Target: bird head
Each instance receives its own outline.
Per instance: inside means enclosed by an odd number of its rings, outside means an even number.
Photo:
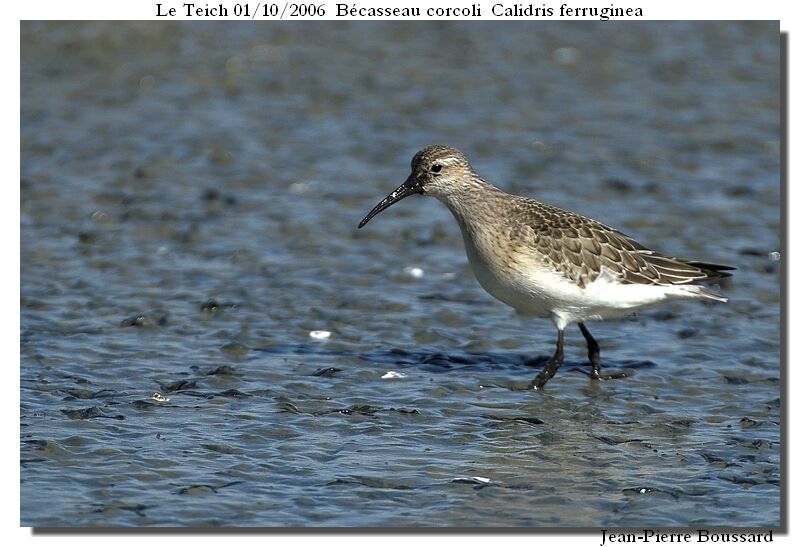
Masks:
[[[445,197],[460,189],[464,181],[470,180],[469,175],[475,174],[466,156],[457,149],[440,145],[434,145],[425,148],[416,153],[411,162],[411,172],[405,182],[398,187],[374,207],[359,224],[359,228],[364,227],[377,214],[406,197],[415,194],[426,194],[441,198]]]

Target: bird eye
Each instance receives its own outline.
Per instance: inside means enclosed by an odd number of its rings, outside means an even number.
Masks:
[[[443,166],[440,164],[434,164],[433,166],[432,164],[431,171],[434,173],[439,173],[442,169]]]

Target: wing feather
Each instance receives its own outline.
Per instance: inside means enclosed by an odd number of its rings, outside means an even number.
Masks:
[[[511,237],[524,239],[526,245],[533,245],[543,259],[554,269],[582,286],[594,281],[604,269],[616,277],[622,283],[669,285],[691,284],[732,276],[728,271],[736,269],[729,266],[687,260],[660,254],[644,246],[623,233],[592,219],[526,198],[519,198],[510,219],[524,219],[510,228]]]

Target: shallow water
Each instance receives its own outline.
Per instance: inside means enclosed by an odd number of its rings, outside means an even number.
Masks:
[[[603,23],[284,23],[278,24],[22,23],[22,30],[21,331],[21,524],[25,526],[778,526],[780,513],[780,263],[772,253],[780,248],[778,24]],[[523,318],[482,292],[469,271],[456,225],[436,200],[411,197],[356,231],[361,216],[406,177],[412,153],[436,141],[464,149],[478,171],[501,187],[597,217],[661,251],[738,267],[735,277],[721,288],[732,299],[728,305],[677,304],[643,313],[633,320],[591,326],[608,368],[632,370],[630,379],[590,382],[583,341],[576,327],[567,332],[566,363],[541,394],[524,390],[554,346],[556,332],[548,320]]]

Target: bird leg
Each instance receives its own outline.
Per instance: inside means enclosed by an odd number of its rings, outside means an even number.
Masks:
[[[593,366],[593,370],[599,373],[601,367],[600,360],[600,350],[599,345],[583,322],[577,323],[586,340],[589,353],[588,356],[590,361]]]
[[[579,322],[578,325],[587,343],[589,360],[592,365],[592,372],[591,377],[595,380],[604,380],[622,378],[628,376],[623,372],[604,375],[600,375],[601,367],[600,354],[599,345],[583,322]]]
[[[551,379],[563,362],[563,355],[564,333],[564,329],[559,329],[558,332],[557,346],[555,354],[550,358],[544,368],[535,378],[530,384],[530,388],[537,391],[541,389],[549,379]]]

